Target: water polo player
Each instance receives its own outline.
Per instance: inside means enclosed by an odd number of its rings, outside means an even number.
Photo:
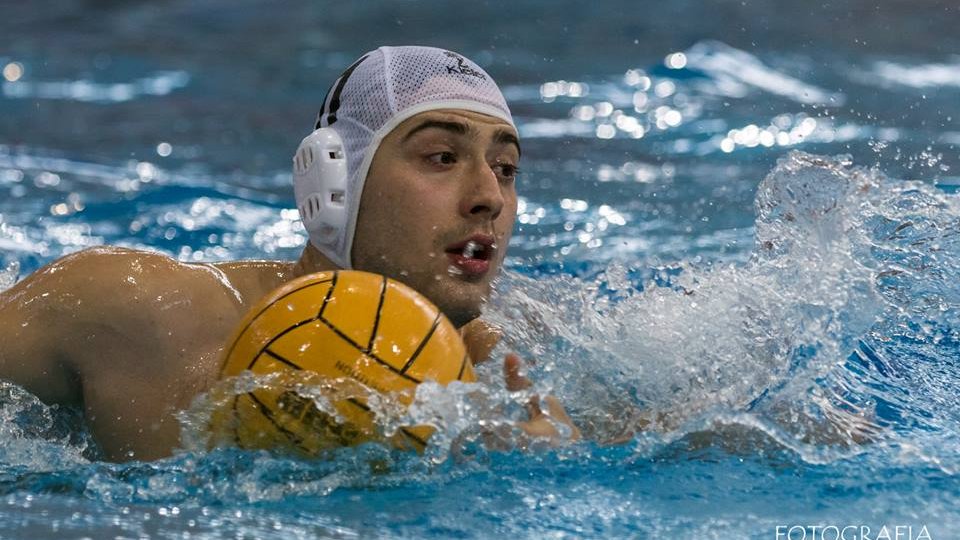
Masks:
[[[82,406],[90,428],[108,460],[151,459],[166,456],[179,445],[179,425],[175,415],[218,381],[225,343],[247,310],[262,297],[292,279],[323,270],[356,269],[382,274],[411,286],[435,303],[462,332],[473,358],[485,357],[492,342],[476,320],[505,256],[516,213],[515,176],[520,155],[518,136],[509,110],[496,84],[478,65],[455,53],[427,47],[383,47],[367,54],[350,66],[328,91],[313,134],[304,141],[294,160],[296,201],[310,239],[298,262],[256,261],[186,264],[157,253],[107,247],[93,248],[56,260],[0,294],[0,376],[21,385],[47,403]],[[549,418],[533,405],[530,420],[520,426],[533,436],[558,437],[555,420],[574,428],[555,399],[547,399]],[[517,389],[529,383],[519,374],[519,359],[510,355],[504,362],[508,388]],[[332,163],[319,174],[308,173],[303,159],[328,159]],[[327,153],[309,156],[311,146]]]

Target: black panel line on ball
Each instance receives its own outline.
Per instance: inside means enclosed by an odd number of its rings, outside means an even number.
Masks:
[[[260,350],[251,361],[247,368],[248,370],[252,368],[261,354],[262,354],[276,341],[293,330],[302,326],[316,321],[316,318],[311,318],[299,322],[289,327],[282,332],[272,337]]]
[[[357,350],[398,375],[419,385],[422,381],[399,370],[374,354],[366,351],[358,344],[351,339],[326,319],[317,319],[324,324],[338,336]]]
[[[402,427],[401,426],[400,431],[406,436],[420,444],[421,446],[426,447],[427,445],[427,441],[418,436],[406,428]]]
[[[307,289],[311,287],[328,283],[335,280],[336,274],[330,279],[318,282],[296,289],[285,294],[269,304],[261,310],[252,318],[238,335],[241,336],[249,329],[250,325],[257,321],[262,314],[271,307],[281,300],[297,292]],[[230,358],[236,345],[237,341],[235,340],[230,346],[230,348],[224,358],[225,359]]]
[[[333,277],[332,282],[328,290],[322,303],[321,308],[317,316],[318,318],[322,318],[325,310],[332,296],[338,280],[339,272],[335,272]]]
[[[383,307],[388,282],[386,276],[383,276],[382,278],[380,291],[377,310],[376,311],[373,325],[367,350],[368,352],[373,350],[374,342],[376,337],[381,316],[381,312]]]
[[[467,364],[469,356],[466,352],[462,359],[460,368],[457,376],[457,380],[461,380]]]
[[[424,338],[422,339],[417,348],[400,371],[400,373],[405,373],[413,364],[431,338],[440,323],[441,318],[441,314],[438,312],[434,320],[430,329]]]
[[[347,398],[347,400],[346,401],[360,408],[365,411],[370,412],[371,409],[364,403],[359,400],[360,399],[354,398]]]
[[[272,412],[267,408],[265,404],[258,399],[252,392],[251,392],[246,395],[251,398],[258,406],[258,410],[277,430],[285,435],[290,441],[292,443],[305,452],[309,454],[309,449],[302,444],[302,439],[294,433],[280,425],[273,416]]]
[[[262,351],[276,360],[281,362],[297,370],[301,370],[304,369],[297,365],[276,353],[269,348]]]

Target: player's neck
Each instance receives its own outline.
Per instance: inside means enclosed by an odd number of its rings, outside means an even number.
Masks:
[[[294,265],[292,272],[291,278],[295,278],[309,274],[327,270],[336,270],[340,268],[318,250],[312,244],[308,243],[297,262]]]

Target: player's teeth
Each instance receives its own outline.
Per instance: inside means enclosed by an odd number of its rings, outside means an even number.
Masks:
[[[468,241],[463,249],[462,255],[467,258],[474,258],[475,254],[483,249],[482,246],[474,241]]]

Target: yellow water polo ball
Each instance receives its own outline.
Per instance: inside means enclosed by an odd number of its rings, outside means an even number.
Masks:
[[[233,377],[247,370],[259,375],[278,374],[285,384],[259,385],[248,391],[236,393],[212,416],[212,429],[244,448],[284,448],[309,456],[335,446],[352,445],[381,438],[369,402],[371,394],[390,394],[405,406],[412,401],[417,384],[429,380],[444,384],[454,381],[474,382],[476,377],[459,332],[434,304],[406,285],[380,275],[357,271],[320,272],[294,279],[267,295],[245,316],[226,349],[221,377]],[[390,439],[393,444],[423,451],[434,428],[427,426],[404,426]],[[306,390],[311,383],[324,388],[334,410],[321,410]],[[303,382],[296,391],[289,382]]]

